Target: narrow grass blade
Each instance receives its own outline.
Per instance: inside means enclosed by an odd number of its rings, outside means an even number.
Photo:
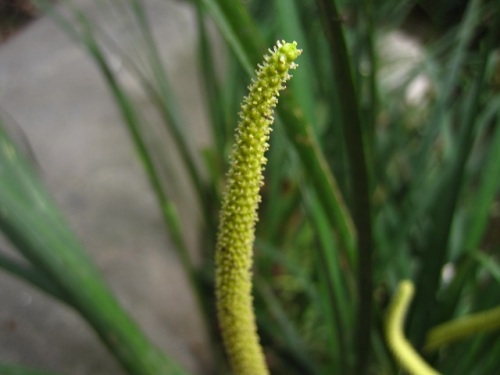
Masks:
[[[199,39],[199,55],[201,74],[204,85],[206,97],[208,102],[207,105],[210,116],[214,142],[217,149],[221,155],[225,147],[228,137],[225,131],[224,117],[222,103],[223,102],[220,87],[217,81],[217,72],[215,68],[215,63],[213,54],[214,50],[211,44],[207,29],[205,15],[201,8],[201,5],[198,0],[195,5],[196,9]]]
[[[27,282],[55,298],[72,306],[68,296],[42,274],[33,267],[29,265],[19,263],[0,253],[0,268],[13,275]]]
[[[196,0],[202,3],[206,10],[210,13],[227,42],[235,54],[248,76],[253,76],[254,72],[254,68],[261,58],[261,52],[265,47],[262,37],[252,20],[247,10],[241,3],[232,1],[222,0]]]

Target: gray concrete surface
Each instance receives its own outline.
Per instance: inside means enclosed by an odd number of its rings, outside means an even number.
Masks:
[[[210,359],[207,355],[207,344],[195,304],[177,258],[165,232],[155,200],[118,113],[95,66],[80,48],[45,16],[0,46],[0,108],[15,119],[31,144],[42,178],[121,302],[153,340],[194,374],[210,374]],[[87,374],[123,374],[121,370],[85,323],[74,312],[20,281],[0,271],[0,361],[11,362],[72,375]],[[157,39],[181,107],[194,135],[193,146],[198,148],[209,142],[205,127],[201,90],[197,80],[195,46],[196,34],[194,14],[186,4],[177,1],[147,0],[148,8]],[[98,20],[99,25],[120,42],[130,37],[128,20],[102,10],[101,1],[79,0],[85,9]],[[193,200],[180,177],[176,190],[187,238],[194,255],[197,242],[196,231],[197,214],[193,206]],[[125,71],[122,78],[127,81],[137,100],[149,105]],[[158,138],[165,141],[167,153],[171,153],[167,135],[158,131]],[[116,69],[122,69],[118,55],[115,61]],[[4,243],[1,251],[10,251]]]

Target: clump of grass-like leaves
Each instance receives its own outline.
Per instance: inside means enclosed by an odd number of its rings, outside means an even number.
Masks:
[[[256,315],[264,351],[273,374],[395,374],[399,371],[384,339],[384,317],[389,299],[401,279],[414,280],[416,293],[407,318],[409,341],[434,369],[447,374],[492,374],[499,367],[500,343],[489,333],[451,344],[432,354],[422,352],[426,335],[433,327],[454,318],[500,305],[500,262],[496,254],[500,246],[498,238],[485,241],[485,233],[497,233],[500,178],[500,65],[498,51],[500,8],[499,2],[471,0],[453,18],[443,19],[447,13],[436,3],[434,11],[417,2],[385,1],[375,7],[370,1],[354,3],[329,0],[280,1],[193,0],[189,3],[196,11],[199,35],[199,63],[213,143],[209,150],[194,150],[190,144],[190,127],[179,111],[141,0],[103,1],[107,9],[123,10],[136,43],[133,52],[111,40],[99,23],[75,6],[69,7],[71,20],[53,12],[58,22],[94,59],[111,91],[141,159],[165,219],[166,229],[173,239],[213,344],[218,374],[227,367],[221,355],[213,301],[213,261],[218,208],[240,99],[262,53],[277,39],[296,40],[303,50],[301,65],[277,109],[277,126],[269,153],[255,248],[255,296]],[[107,51],[119,53],[150,99],[169,132],[195,195],[201,216],[202,262],[197,266],[190,257],[179,223],[179,208],[169,194],[162,174],[172,160],[162,157],[148,135],[140,108],[111,68]],[[19,249],[32,263],[29,269],[19,268],[8,259],[0,259],[0,266],[76,307],[105,340],[108,327],[98,323],[99,303],[85,298],[78,280],[62,289],[61,285],[68,270],[53,268],[43,247],[23,248],[30,239],[30,230],[0,215],[0,229],[16,238]],[[379,74],[386,61],[377,51],[386,34],[410,29],[423,9],[434,17],[417,19],[429,32],[422,46],[424,57],[396,88],[385,86]],[[217,25],[229,52],[223,76],[219,76],[218,61],[206,26],[209,19]],[[406,89],[417,74],[426,76],[431,85],[423,101],[415,104],[404,100]],[[21,183],[16,176],[25,166],[12,164],[12,180],[1,179],[3,191],[20,189]],[[0,193],[0,214],[10,203],[10,196]],[[135,370],[123,362],[131,374],[157,374],[162,372]],[[20,224],[33,212],[17,210]],[[3,151],[0,161],[4,166],[9,154]],[[18,196],[20,206],[29,196]],[[146,353],[136,352],[138,363]],[[126,347],[128,337],[116,345]],[[202,153],[204,164],[195,162]],[[445,267],[452,276],[443,277]],[[162,358],[157,363],[172,363]]]

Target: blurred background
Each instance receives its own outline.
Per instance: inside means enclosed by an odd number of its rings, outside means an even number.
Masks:
[[[264,351],[272,374],[401,374],[384,336],[384,319],[390,299],[401,279],[413,279],[417,292],[408,316],[406,331],[411,342],[432,366],[445,374],[496,374],[500,365],[498,331],[486,331],[427,350],[429,332],[439,324],[500,305],[500,245],[500,74],[499,45],[500,5],[495,1],[419,1],[247,0],[88,0],[58,1],[0,0],[0,113],[2,128],[0,204],[0,306],[0,369],[5,373],[34,374],[28,368],[63,374],[161,374],[146,358],[158,348],[167,364],[176,363],[185,370],[164,373],[229,374],[220,340],[213,302],[213,255],[219,207],[240,103],[257,63],[276,40],[296,40],[304,52],[277,109],[255,245],[255,309]],[[120,352],[138,337],[134,332],[117,344],[110,337],[124,331],[121,316],[132,316],[149,344],[130,358]],[[105,301],[117,299],[125,312],[91,298],[95,286]],[[90,277],[73,278],[82,269],[93,275],[94,266],[105,281]],[[12,157],[10,139],[16,144],[18,156]],[[68,259],[62,268],[56,259]],[[114,297],[105,297],[108,286]]]

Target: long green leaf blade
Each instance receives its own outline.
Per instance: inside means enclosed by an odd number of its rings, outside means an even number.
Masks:
[[[110,293],[98,271],[83,249],[64,219],[26,162],[20,155],[14,145],[7,136],[0,122],[0,228],[13,245],[54,285],[70,298],[73,305],[90,324],[103,341],[130,373],[135,375],[186,374],[178,365],[161,353],[146,337]]]

